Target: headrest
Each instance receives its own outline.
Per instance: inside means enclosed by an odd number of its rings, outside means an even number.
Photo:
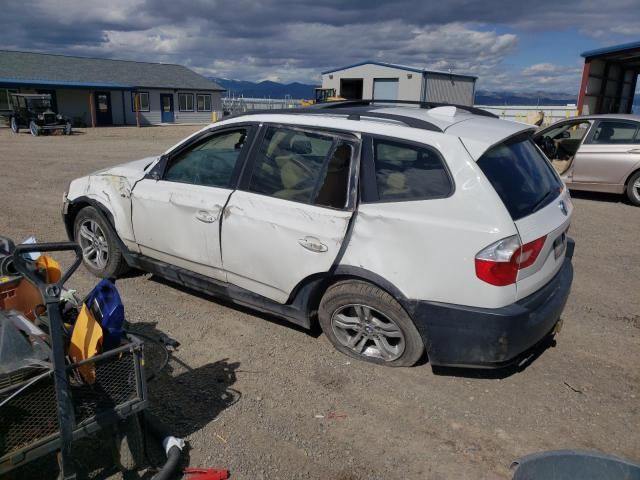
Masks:
[[[609,139],[613,136],[614,132],[613,128],[611,127],[605,126],[601,128],[598,136],[598,140],[605,140]]]
[[[291,144],[291,149],[294,153],[302,155],[306,154],[310,154],[312,151],[312,146],[309,140],[296,140]]]
[[[406,182],[406,177],[403,173],[395,172],[389,174],[387,178],[387,185],[390,189],[397,190],[404,190]]]

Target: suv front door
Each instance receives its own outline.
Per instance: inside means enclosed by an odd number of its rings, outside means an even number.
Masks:
[[[296,285],[306,277],[329,270],[338,256],[354,210],[356,195],[356,167],[359,149],[359,139],[352,136],[281,126],[263,126],[257,145],[253,149],[238,190],[233,193],[224,212],[222,231],[222,249],[223,263],[229,282],[280,303],[285,303]]]
[[[135,186],[132,195],[132,220],[135,238],[142,254],[223,281],[227,280],[222,265],[220,249],[220,219],[222,210],[235,186],[251,139],[253,126],[235,126],[221,131],[211,132],[191,141],[165,156],[149,174]]]

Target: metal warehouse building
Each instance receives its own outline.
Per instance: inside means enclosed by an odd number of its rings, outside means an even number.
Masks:
[[[102,59],[12,51],[0,51],[0,114],[10,109],[10,93],[51,93],[54,110],[71,118],[76,126],[94,125],[136,125],[138,116],[141,124],[180,123],[210,123],[215,112],[221,112],[221,96],[224,90],[217,84],[181,65]]]
[[[376,99],[421,101],[451,103],[471,106],[474,102],[476,77],[428,70],[411,67],[370,61],[322,72],[322,88],[335,89],[336,95],[349,99]]]
[[[582,53],[585,61],[578,100],[578,109],[583,114],[626,113],[631,113],[638,76],[640,72],[640,42],[626,44],[593,50]]]

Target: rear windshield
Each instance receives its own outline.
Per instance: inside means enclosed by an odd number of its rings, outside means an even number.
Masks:
[[[517,137],[490,149],[479,159],[477,163],[502,200],[514,221],[531,214],[547,205],[556,198],[562,189],[562,184],[543,155],[537,148],[528,135]]]

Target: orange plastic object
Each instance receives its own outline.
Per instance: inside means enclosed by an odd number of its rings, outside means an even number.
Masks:
[[[36,319],[35,314],[36,306],[44,304],[44,300],[38,288],[37,288],[28,281],[21,277],[0,277],[0,309],[11,310],[17,310],[33,321]]]
[[[102,328],[101,327],[85,304],[83,304],[74,326],[68,353],[74,363],[91,358],[100,352],[103,338]],[[81,377],[89,384],[93,384],[96,378],[95,365],[92,363],[87,363],[78,367]]]
[[[61,276],[61,271],[59,263],[51,257],[44,255],[40,255],[35,262],[37,268],[41,269],[46,271],[47,283],[56,283],[60,280]]]

